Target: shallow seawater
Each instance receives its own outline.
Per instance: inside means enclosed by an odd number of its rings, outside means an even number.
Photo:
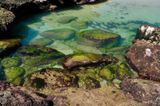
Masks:
[[[86,5],[79,7],[65,9],[56,11],[57,12],[42,13],[31,17],[25,20],[17,25],[14,30],[16,34],[23,35],[24,35],[24,37],[21,44],[26,45],[30,44],[36,39],[41,38],[40,34],[45,31],[63,28],[69,28],[74,30],[78,32],[83,30],[96,28],[101,29],[118,34],[124,39],[120,41],[120,44],[115,46],[117,47],[111,47],[109,50],[108,48],[104,50],[100,48],[78,44],[75,40],[76,39],[66,40],[56,40],[51,44],[47,45],[47,47],[50,47],[62,52],[66,54],[71,54],[78,51],[97,53],[98,54],[104,53],[108,53],[112,52],[116,55],[121,55],[121,53],[119,53],[115,54],[115,51],[122,51],[129,46],[130,46],[136,34],[137,29],[140,25],[145,24],[149,24],[157,26],[160,26],[160,13],[159,8],[160,10],[160,4],[159,0],[113,0],[106,2],[102,3],[93,5]],[[76,17],[76,19],[73,18],[66,23],[64,23],[60,20],[64,17],[68,17],[69,16]]]

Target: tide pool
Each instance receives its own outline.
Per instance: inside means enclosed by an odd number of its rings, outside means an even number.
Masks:
[[[76,37],[78,32],[90,29],[101,29],[110,32],[115,33],[121,36],[121,39],[117,45],[106,47],[105,44],[102,48],[98,47],[89,45],[83,45],[83,40],[82,43],[77,43],[77,39],[75,38],[67,40],[66,41],[64,36],[63,35],[61,39],[53,38],[49,38],[53,40],[52,42],[46,38],[44,43],[39,41],[37,44],[45,44],[42,46],[50,47],[55,49],[67,55],[69,54],[73,54],[75,52],[86,52],[99,54],[106,53],[110,53],[121,58],[124,56],[125,52],[126,49],[131,45],[134,38],[136,34],[137,30],[138,27],[143,24],[148,24],[156,26],[160,26],[160,18],[159,20],[160,14],[159,10],[160,8],[160,2],[157,0],[151,0],[153,1],[147,0],[111,0],[113,1],[108,1],[103,3],[92,5],[85,5],[78,7],[69,8],[55,11],[56,12],[41,13],[24,20],[17,25],[14,30],[15,34],[21,35],[25,35],[23,37],[22,44],[25,45],[32,44],[36,44],[37,40],[38,39],[42,38],[42,40],[44,36],[41,36],[43,32],[53,30],[66,29],[73,30],[76,32],[74,34]],[[63,30],[60,31],[63,32]]]

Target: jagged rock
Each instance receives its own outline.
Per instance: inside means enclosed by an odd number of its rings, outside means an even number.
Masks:
[[[160,83],[148,80],[138,79],[128,79],[124,80],[121,84],[122,91],[123,89],[124,91],[129,93],[133,96],[136,101],[144,103],[148,106],[159,106],[160,104]]]
[[[106,55],[102,55],[94,54],[87,53],[85,54],[77,54],[71,55],[67,57],[65,58],[67,59],[65,59],[63,64],[66,69],[71,69],[83,66],[95,66],[97,64],[99,65],[105,63],[103,64],[107,64],[116,63],[117,61],[117,59],[111,56]]]
[[[141,77],[150,79],[160,81],[160,61],[159,63],[160,59],[160,45],[151,43],[149,41],[143,40],[136,40],[129,50],[128,51],[127,55],[126,56],[127,59],[129,63],[134,70],[138,72],[138,73]]]
[[[5,106],[53,106],[53,102],[51,100],[47,100],[47,98],[42,97],[30,91],[25,89],[25,88],[13,86],[8,83],[0,81],[0,105]]]
[[[0,57],[5,56],[3,55],[8,55],[8,52],[20,46],[20,39],[9,39],[7,40],[0,40]]]
[[[11,12],[5,9],[0,7],[0,30],[3,31],[7,30],[7,26],[11,23],[12,23],[15,17],[15,15]],[[2,35],[1,34],[1,36],[2,36]]]
[[[160,28],[147,25],[142,25],[139,29],[136,37],[137,39],[141,39],[150,40],[152,42],[160,43]]]

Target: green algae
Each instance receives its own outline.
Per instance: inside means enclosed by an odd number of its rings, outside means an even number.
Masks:
[[[91,29],[93,30],[88,30],[82,31],[78,33],[77,41],[81,44],[89,45],[90,46],[101,47],[105,46],[105,48],[109,48],[114,46],[117,45],[118,41],[120,38],[120,36],[116,34],[102,30],[98,29]]]
[[[25,70],[23,68],[19,67],[9,67],[11,68],[7,68],[4,70],[6,79],[7,81],[12,83],[16,85],[17,85],[21,84],[22,78],[22,77],[25,73]]]

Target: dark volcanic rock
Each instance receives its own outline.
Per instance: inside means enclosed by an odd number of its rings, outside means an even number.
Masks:
[[[144,103],[149,106],[160,106],[160,83],[152,81],[140,79],[128,79],[124,80],[121,84],[121,88],[126,92],[129,92],[134,98],[137,101]]]
[[[135,42],[128,51],[128,52],[126,56],[127,59],[130,64],[135,71],[137,71],[140,76],[144,78],[153,79],[151,80],[156,80],[160,81],[160,76],[159,78],[160,74],[160,45],[151,43],[149,41],[143,40],[136,40]]]
[[[144,39],[152,41],[150,42],[160,43],[160,28],[147,25],[144,25],[140,27],[136,37],[138,39]]]
[[[46,98],[39,96],[36,94],[32,92],[25,89],[26,88],[16,87],[11,85],[5,82],[2,82],[1,80],[0,85],[0,105],[5,106],[53,106],[53,102],[49,100],[46,99]]]

